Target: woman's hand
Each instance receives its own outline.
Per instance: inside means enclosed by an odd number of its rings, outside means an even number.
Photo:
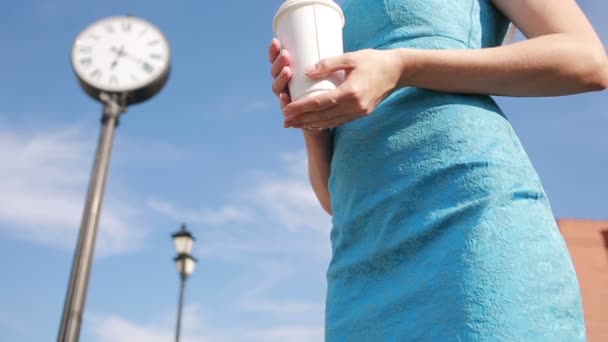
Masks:
[[[376,50],[368,49],[342,55],[342,56],[323,60],[311,67],[307,75],[312,78],[323,78],[334,72],[342,70],[346,73],[346,80],[336,89],[318,96],[297,101],[284,106],[284,112],[286,116],[285,127],[305,127],[317,129],[333,128],[372,113],[376,106],[394,90],[402,76],[403,60],[394,50]],[[278,89],[282,86],[283,82],[280,75],[275,83]],[[277,65],[276,70],[281,69]]]
[[[278,39],[274,38],[271,42],[269,50],[269,58],[271,65],[271,74],[274,79],[272,90],[279,98],[281,109],[284,109],[291,101],[288,88],[288,84],[293,74],[291,68],[289,67],[290,61],[290,55],[286,50],[282,49]],[[306,135],[319,135],[323,129],[314,129],[309,127],[302,130]]]

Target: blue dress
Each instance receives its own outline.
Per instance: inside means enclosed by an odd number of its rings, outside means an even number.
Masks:
[[[333,254],[327,273],[326,340],[331,342],[384,341],[584,341],[586,337],[579,287],[571,259],[538,176],[507,118],[490,96],[438,92],[410,87],[398,90],[381,103],[371,115],[336,128],[329,186],[332,199],[333,221],[331,236]],[[346,51],[374,48],[466,49],[499,46],[508,28],[508,20],[487,0],[345,0],[342,5],[346,18],[344,33]]]

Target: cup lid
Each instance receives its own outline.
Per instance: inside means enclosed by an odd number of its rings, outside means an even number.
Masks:
[[[273,24],[273,29],[276,35],[277,31],[277,21],[279,16],[284,12],[290,9],[306,5],[316,4],[328,6],[334,9],[339,12],[342,20],[342,26],[345,22],[345,18],[342,10],[339,5],[332,0],[286,0],[280,7],[277,11],[274,17]]]

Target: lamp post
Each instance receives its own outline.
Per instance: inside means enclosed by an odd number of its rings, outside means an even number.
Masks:
[[[186,281],[188,277],[192,274],[195,269],[197,261],[195,258],[190,255],[195,239],[187,229],[185,224],[182,224],[181,228],[182,229],[172,235],[175,248],[177,252],[177,257],[174,258],[180,277],[180,286],[178,308],[176,331],[176,337],[175,341],[179,342],[180,338],[181,322],[183,303],[183,298]]]

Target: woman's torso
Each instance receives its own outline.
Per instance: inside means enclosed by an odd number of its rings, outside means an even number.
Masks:
[[[328,280],[326,335],[327,341],[399,341],[404,340],[437,341],[584,341],[584,326],[576,277],[563,240],[560,235],[539,179],[510,123],[491,97],[484,95],[465,95],[405,87],[395,92],[382,102],[372,114],[336,128],[329,184],[332,199],[333,225],[331,235],[333,256],[327,274]],[[367,48],[387,49],[401,47],[429,49],[467,49],[500,45],[508,26],[507,20],[486,0],[345,0],[343,6],[346,18],[344,34],[347,52]]]
[[[518,191],[517,187],[532,189],[540,194],[542,190],[535,171],[504,113],[490,96],[447,93],[408,87],[397,90],[380,104],[373,114],[336,128],[334,138],[334,153],[330,180],[335,226],[346,224],[377,202],[389,201],[395,191],[410,188],[412,184],[432,173],[447,169],[446,176],[462,177],[468,189],[451,189],[460,192],[464,200],[473,193],[479,195],[497,191],[496,187],[510,186],[500,191]],[[470,49],[500,45],[508,27],[508,20],[487,0],[345,0],[342,5],[346,18],[344,33],[345,52],[368,48],[387,49],[402,47],[421,49]],[[441,191],[441,185],[437,183],[435,188],[423,188],[419,191]]]

